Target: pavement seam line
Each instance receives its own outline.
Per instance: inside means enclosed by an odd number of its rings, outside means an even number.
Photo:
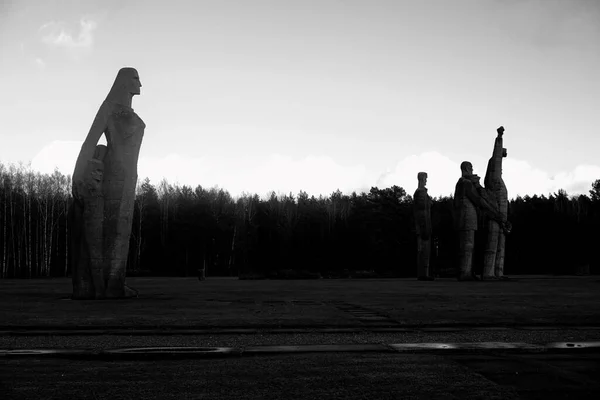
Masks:
[[[474,331],[505,330],[512,331],[541,331],[571,329],[578,330],[600,330],[600,327],[592,326],[545,326],[541,327],[529,326],[499,326],[493,327],[489,326],[471,327],[445,326],[433,327],[429,326],[415,327],[398,325],[386,326],[371,326],[363,324],[356,327],[345,327],[333,328],[321,327],[299,328],[188,328],[171,327],[167,328],[132,328],[120,327],[72,329],[68,328],[64,329],[41,328],[11,327],[0,330],[0,336],[66,336],[79,335],[83,336],[94,335],[145,335],[143,336],[222,334],[246,334],[269,333],[273,334],[290,333],[330,333],[375,332],[383,331],[391,333],[417,332],[428,333]]]
[[[418,343],[384,344],[380,343],[362,344],[311,345],[251,346],[245,348],[221,347],[172,346],[115,348],[99,350],[87,349],[0,349],[0,357],[30,357],[35,356],[56,357],[114,358],[180,357],[189,357],[200,358],[204,357],[288,354],[297,354],[317,352],[393,352],[398,354],[419,352],[424,353],[475,352],[514,352],[523,353],[556,351],[562,353],[569,352],[600,351],[600,341],[590,341],[588,342],[553,342],[540,345],[518,342],[507,343],[497,342],[453,343]]]

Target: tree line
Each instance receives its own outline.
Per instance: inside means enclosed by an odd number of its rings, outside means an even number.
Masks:
[[[154,186],[147,178],[138,182],[128,264],[128,276],[194,276],[204,267],[207,276],[273,277],[416,277],[416,240],[411,196],[401,187],[373,188],[367,193],[342,194],[339,190],[328,196],[310,196],[305,192],[261,198],[256,194],[244,194],[235,199],[224,189],[173,185],[164,179]],[[0,278],[30,278],[71,276],[68,210],[72,203],[71,178],[60,173],[42,174],[24,165],[0,165]],[[589,195],[569,196],[563,189],[553,194],[518,197],[509,202],[509,219],[514,227],[506,242],[506,274],[573,274],[583,271],[600,272],[600,257],[595,249],[600,240],[600,179],[593,183]],[[456,236],[453,228],[452,197],[433,198],[432,213],[432,269],[437,276],[455,276]],[[476,235],[475,269],[482,266],[485,232],[480,229]]]

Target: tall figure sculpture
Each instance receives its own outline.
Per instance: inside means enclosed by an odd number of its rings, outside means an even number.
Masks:
[[[118,73],[111,90],[97,113],[90,130],[83,144],[75,166],[72,189],[74,200],[71,216],[73,222],[72,237],[73,299],[94,299],[131,297],[135,292],[125,285],[126,267],[128,255],[137,177],[137,163],[145,127],[144,123],[131,107],[133,95],[140,95],[141,84],[138,73],[134,68],[122,68]],[[107,146],[97,145],[102,134],[106,136]]]
[[[510,225],[507,220],[508,208],[508,199],[506,186],[502,178],[502,164],[503,158],[507,156],[507,151],[503,146],[503,139],[504,127],[497,128],[497,136],[495,140],[492,156],[489,161],[484,182],[486,190],[493,195],[494,200],[502,219],[505,224],[504,230],[500,224],[492,219],[487,221],[487,231],[486,246],[484,254],[484,258],[483,279],[506,279],[503,274],[504,268],[505,240],[506,234],[510,229]]]
[[[414,194],[413,201],[413,206],[416,228],[418,252],[417,267],[417,280],[432,280],[434,279],[431,273],[430,268],[431,236],[432,232],[431,215],[431,199],[429,195],[426,186],[428,176],[426,172],[419,172],[417,176],[418,180],[418,187]]]
[[[482,212],[490,218],[500,223],[504,227],[501,216],[493,202],[479,182],[480,180],[479,176],[473,174],[472,164],[467,161],[463,161],[460,166],[462,175],[456,185],[454,197],[454,227],[458,234],[459,247],[458,252],[458,280],[473,280],[477,279],[472,272],[472,262],[474,247],[475,232],[478,227],[478,212]]]

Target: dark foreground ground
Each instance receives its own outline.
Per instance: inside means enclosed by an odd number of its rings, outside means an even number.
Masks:
[[[350,344],[519,342],[533,344],[566,341],[600,341],[600,281],[599,277],[571,278],[518,277],[510,282],[476,282],[396,280],[244,281],[229,279],[139,278],[127,282],[141,292],[138,299],[113,301],[68,301],[70,280],[0,280],[0,351],[18,349],[86,349],[91,352],[117,348],[160,346],[230,346],[244,351],[260,345],[346,345]],[[526,350],[508,352],[500,349],[472,352],[333,352],[270,354],[254,356],[196,359],[175,359],[166,353],[153,359],[107,360],[96,358],[64,359],[52,356],[0,356],[0,398],[13,399],[429,399],[598,398],[600,391],[600,351],[573,348],[558,352]]]
[[[1,387],[4,399],[299,399],[516,399],[520,398],[541,399],[591,399],[600,396],[600,355],[553,354],[488,355],[472,354],[437,355],[346,353],[323,353],[230,359],[132,361],[111,362],[91,361],[23,359],[0,360]]]
[[[66,300],[71,292],[71,281],[67,279],[35,280],[0,280],[0,324],[5,327],[26,326],[98,327],[115,326],[138,327],[338,327],[362,325],[380,326],[438,325],[461,324],[471,325],[488,324],[493,325],[600,324],[600,276],[567,278],[519,277],[507,282],[460,282],[450,279],[422,282],[411,279],[367,280],[253,281],[214,278],[201,282],[194,278],[129,278],[128,284],[140,291],[139,298],[130,300],[96,301],[78,301]]]

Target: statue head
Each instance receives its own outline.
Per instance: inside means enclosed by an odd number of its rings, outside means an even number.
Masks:
[[[473,175],[473,168],[471,163],[467,161],[463,161],[460,166],[463,178],[464,177],[472,175]]]
[[[425,187],[427,183],[427,178],[428,176],[426,172],[419,172],[417,176],[418,178],[418,187],[421,188],[425,188]]]
[[[107,97],[107,100],[123,99],[126,95],[130,98],[135,95],[139,95],[142,85],[137,70],[131,67],[124,67],[119,70],[112,87]]]

